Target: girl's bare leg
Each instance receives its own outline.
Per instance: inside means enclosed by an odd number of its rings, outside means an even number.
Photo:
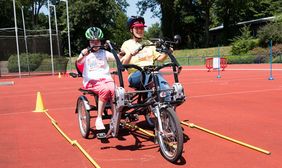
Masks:
[[[97,130],[101,130],[106,128],[105,127],[102,120],[102,114],[105,108],[106,103],[100,100],[98,102],[98,116],[97,116],[95,125]]]

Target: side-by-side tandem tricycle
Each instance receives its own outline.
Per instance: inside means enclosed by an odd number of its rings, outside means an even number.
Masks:
[[[122,64],[116,51],[108,39],[103,46],[99,46],[112,52],[116,61],[116,70],[111,75],[118,75],[118,82],[115,80],[115,97],[114,102],[116,110],[115,115],[111,115],[111,120],[107,134],[103,133],[97,134],[97,138],[105,138],[110,136],[117,137],[119,133],[119,128],[126,125],[128,123],[138,120],[138,115],[144,115],[148,126],[154,128],[154,135],[155,143],[159,145],[161,153],[168,161],[175,162],[180,159],[183,151],[183,132],[176,111],[176,107],[182,104],[185,100],[184,89],[179,80],[178,76],[181,70],[181,67],[173,55],[170,48],[180,40],[180,36],[176,35],[173,41],[166,41],[162,39],[152,39],[150,43],[142,45],[138,50],[142,50],[144,47],[155,46],[158,52],[165,53],[170,57],[169,61],[162,64],[158,63],[154,60],[153,65],[141,67],[133,64]],[[77,101],[76,110],[78,117],[80,132],[84,138],[88,138],[92,130],[90,125],[90,121],[93,116],[92,112],[98,110],[98,95],[89,90],[84,88],[80,88],[82,95],[78,97]],[[144,84],[145,76],[149,76],[149,82],[143,85],[141,89],[130,90],[129,92],[125,86],[122,72],[130,69],[136,69],[142,73],[142,80]],[[161,89],[159,81],[160,70],[164,68],[169,69],[173,73],[174,82],[169,89]],[[69,74],[74,77],[82,76],[83,66],[76,63],[78,74]],[[104,110],[105,116],[109,116],[107,110],[111,108],[109,103]],[[94,103],[92,103],[87,99],[86,95],[94,97]],[[89,50],[91,53],[91,48]]]

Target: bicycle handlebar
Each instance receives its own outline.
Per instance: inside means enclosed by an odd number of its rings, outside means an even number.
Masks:
[[[123,64],[123,67],[126,69],[133,68],[138,70],[142,72],[143,71],[145,70],[141,67],[137,65],[133,64]]]
[[[88,53],[92,52],[93,48],[98,47],[101,49],[105,49],[106,51],[107,47],[103,45],[98,45],[100,46],[93,45],[95,46],[87,47]]]
[[[166,67],[171,67],[175,66],[175,63],[171,62],[167,63],[166,63],[160,66],[152,65],[144,66],[143,68],[137,65],[133,64],[123,64],[123,67],[126,69],[133,68],[140,71],[141,72],[157,71],[158,71]],[[179,73],[182,67],[180,65],[178,68]]]

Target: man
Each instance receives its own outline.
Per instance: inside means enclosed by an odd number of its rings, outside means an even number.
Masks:
[[[121,62],[124,64],[133,64],[137,65],[141,67],[151,65],[153,65],[154,61],[158,61],[162,62],[163,61],[167,58],[167,54],[157,52],[155,46],[148,46],[142,47],[143,44],[153,44],[148,40],[143,40],[144,36],[144,28],[146,27],[144,18],[140,16],[132,16],[128,19],[127,24],[128,28],[132,35],[132,38],[124,42],[120,50],[126,54],[121,58]],[[134,88],[137,89],[142,89],[149,81],[149,77],[148,73],[145,77],[146,78],[143,83],[141,72],[135,69],[129,69],[129,76],[128,80],[130,85],[129,86]],[[166,80],[160,74],[158,75],[161,89],[168,89],[170,88]]]

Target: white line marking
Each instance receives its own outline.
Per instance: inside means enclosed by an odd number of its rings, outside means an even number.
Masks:
[[[0,86],[5,86],[14,85],[16,83],[13,81],[6,81],[4,82],[0,82]]]
[[[226,69],[222,72],[226,71],[230,71],[228,70],[235,71],[270,71],[270,69]],[[200,68],[196,69],[198,68],[189,69],[191,68],[184,68],[181,70],[190,71],[197,70],[201,70],[208,71],[208,69]],[[274,71],[282,71],[282,69],[271,69]],[[215,71],[217,71],[216,69]]]
[[[232,92],[227,93],[215,94],[202,95],[196,96],[191,96],[189,97],[188,95],[188,98],[197,98],[206,97],[219,96],[230,95],[235,94],[239,94],[252,93],[265,92],[269,91],[273,91],[282,90],[281,88],[277,88],[279,89],[270,89],[258,90],[248,91]]]
[[[23,114],[28,113],[32,113],[32,111],[28,112],[18,112],[10,113],[6,113],[0,114],[0,116],[4,116],[13,115]]]
[[[18,112],[8,113],[4,113],[0,114],[0,116],[3,116],[16,115],[28,113],[33,113],[32,110],[28,112],[24,111],[26,112]],[[48,108],[48,111],[52,111],[50,110],[54,111],[59,110],[72,109],[74,113],[75,107],[62,107],[60,108]]]

